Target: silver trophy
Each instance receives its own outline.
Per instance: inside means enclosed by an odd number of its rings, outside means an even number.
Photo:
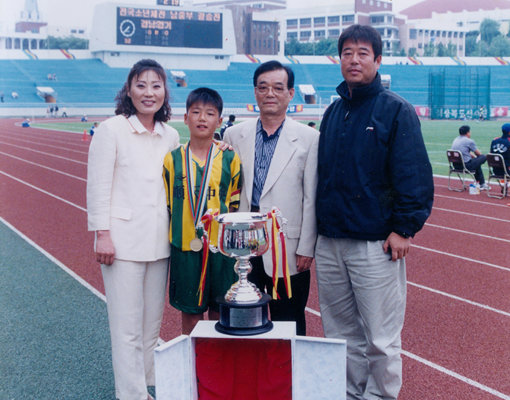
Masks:
[[[235,335],[249,335],[263,333],[272,329],[273,325],[268,319],[268,304],[271,298],[268,294],[263,293],[252,283],[248,281],[248,275],[252,269],[249,258],[263,255],[270,247],[267,223],[272,218],[265,214],[249,212],[239,212],[219,215],[213,218],[219,223],[218,236],[218,247],[208,246],[213,253],[218,251],[227,256],[238,259],[234,268],[239,277],[238,281],[232,285],[224,297],[217,299],[220,306],[220,321],[216,324],[216,328],[219,332]],[[279,210],[274,209],[275,215],[283,221]]]

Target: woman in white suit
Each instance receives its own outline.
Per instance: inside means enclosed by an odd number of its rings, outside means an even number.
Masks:
[[[153,351],[157,343],[163,314],[170,248],[168,240],[169,218],[165,200],[165,191],[162,176],[163,157],[180,144],[177,131],[166,124],[171,115],[165,70],[154,60],[141,60],[133,66],[123,87],[116,97],[116,115],[100,124],[93,137],[89,151],[87,191],[88,229],[95,232],[95,256],[101,265],[106,295],[111,338],[116,397],[121,400],[142,400],[151,399],[146,387],[154,385],[154,366]]]

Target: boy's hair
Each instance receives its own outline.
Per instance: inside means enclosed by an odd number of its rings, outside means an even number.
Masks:
[[[171,118],[171,108],[169,102],[169,91],[167,85],[167,79],[166,72],[160,64],[154,60],[150,59],[142,59],[133,65],[128,75],[127,79],[122,88],[118,93],[115,99],[116,105],[115,114],[117,115],[121,114],[127,116],[135,115],[137,111],[133,104],[131,99],[128,94],[133,79],[139,76],[144,72],[148,70],[151,70],[155,72],[163,82],[165,93],[165,98],[162,107],[154,114],[154,121],[165,122]]]
[[[207,104],[214,106],[218,111],[219,115],[221,116],[223,108],[223,101],[219,93],[212,89],[205,87],[200,87],[190,92],[187,98],[186,103],[186,112],[188,112],[192,105],[196,103],[200,103]]]
[[[345,29],[340,36],[338,42],[338,52],[340,59],[341,57],[342,50],[345,41],[350,40],[354,41],[355,43],[362,42],[370,43],[372,45],[372,49],[374,53],[374,61],[378,56],[382,55],[382,40],[379,32],[372,27],[367,25],[354,24]]]
[[[279,69],[285,70],[288,76],[287,88],[291,90],[294,86],[294,75],[293,71],[290,67],[286,66],[275,60],[271,60],[262,64],[255,70],[253,78],[253,86],[256,87],[258,78],[261,74],[272,71],[277,70],[281,70]]]
[[[459,134],[461,135],[465,135],[470,132],[470,126],[466,125],[464,125],[459,128]]]

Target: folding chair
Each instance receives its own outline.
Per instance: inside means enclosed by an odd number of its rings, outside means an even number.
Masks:
[[[465,191],[469,184],[465,182],[469,175],[475,181],[474,171],[469,171],[466,167],[460,151],[450,149],[446,151],[446,152],[449,163],[448,190],[460,192]],[[451,174],[456,174],[461,182],[462,184],[462,188],[453,188],[451,185]]]
[[[491,194],[490,188],[487,192],[487,196],[501,199],[507,196],[507,185],[510,180],[510,176],[503,157],[501,154],[490,153],[486,155],[489,168],[489,177],[487,182],[490,187],[490,180],[492,179],[496,180],[501,190],[501,194]]]

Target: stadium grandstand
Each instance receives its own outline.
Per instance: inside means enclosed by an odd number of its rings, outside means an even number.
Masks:
[[[46,116],[49,103],[57,103],[59,107],[66,107],[67,115],[112,115],[115,96],[133,63],[142,58],[154,58],[167,69],[174,115],[183,114],[186,95],[196,87],[207,86],[217,89],[224,99],[226,113],[251,115],[256,110],[251,79],[253,72],[259,63],[273,58],[292,67],[296,76],[296,94],[290,106],[290,112],[299,112],[303,116],[319,116],[337,95],[335,88],[341,80],[339,56],[295,56],[236,54],[235,38],[231,10],[193,7],[138,6],[107,3],[96,6],[94,24],[90,32],[90,50],[0,49],[0,92],[4,94],[0,107],[0,116]],[[508,117],[510,81],[510,58],[448,57],[384,57],[380,72],[392,89],[414,105],[421,117],[464,119],[477,118],[480,108],[487,110],[486,118]]]

